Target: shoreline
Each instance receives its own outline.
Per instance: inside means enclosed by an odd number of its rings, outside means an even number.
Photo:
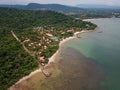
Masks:
[[[83,21],[89,21],[100,20],[105,19],[103,18],[94,18],[92,19],[83,19]]]
[[[109,19],[113,19],[111,18],[93,18],[89,19],[81,19],[84,21],[91,21],[98,20]]]
[[[98,28],[97,26],[94,30],[90,30],[86,31],[88,30],[83,30],[79,32],[76,32],[72,35],[74,36],[68,37],[59,42],[59,48],[49,59],[48,57],[49,60],[47,65],[44,66],[46,67],[50,65],[50,64],[55,62],[57,60],[55,59],[57,55],[58,55],[61,50],[63,44],[70,40],[77,38],[77,34],[79,34],[79,35],[83,33],[92,32],[97,30]],[[30,78],[34,75],[40,72],[42,72],[42,68],[40,68],[32,72],[28,75],[23,77],[13,85],[6,90],[14,90],[15,87],[16,89],[17,85]]]
[[[68,41],[76,38],[75,36],[71,36],[71,37],[66,38],[59,42],[59,48],[49,59],[48,63],[45,67],[51,63],[56,61],[55,60],[55,59],[58,54],[61,50],[61,46]]]

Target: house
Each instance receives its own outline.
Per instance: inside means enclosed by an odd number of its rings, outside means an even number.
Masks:
[[[47,49],[47,46],[44,46],[44,49]]]
[[[40,56],[42,57],[39,57],[40,62],[44,63],[45,61],[44,56]]]
[[[41,46],[43,44],[39,43],[38,42],[38,46]]]
[[[45,34],[49,37],[53,37],[53,35],[49,33],[47,33]]]
[[[67,32],[74,32],[73,28],[72,30],[67,30]]]
[[[60,33],[63,34],[65,34],[65,32]]]

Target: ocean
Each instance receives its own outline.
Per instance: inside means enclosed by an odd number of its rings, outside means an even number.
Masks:
[[[63,57],[63,62],[65,63],[67,68],[73,70],[73,73],[71,70],[71,74],[73,75],[73,78],[77,79],[71,84],[69,85],[73,88],[70,90],[73,90],[75,86],[76,87],[79,87],[75,89],[77,90],[120,90],[120,19],[118,18],[108,18],[104,19],[100,19],[90,20],[93,24],[94,23],[98,25],[98,30],[94,32],[85,33],[81,34],[81,38],[72,40],[66,43],[65,43],[63,51],[64,54],[61,55],[62,59]],[[64,60],[69,61],[66,63],[64,61]],[[81,60],[81,54],[83,58]],[[75,78],[73,74],[75,74],[76,77]],[[70,76],[69,74],[68,78]],[[77,81],[77,83],[74,82]],[[73,87],[71,86],[72,84],[73,86]],[[83,75],[82,77],[80,76]],[[76,62],[76,66],[75,64]],[[78,74],[79,72],[79,76]],[[69,65],[70,64],[72,65]],[[89,75],[86,75],[87,74]]]

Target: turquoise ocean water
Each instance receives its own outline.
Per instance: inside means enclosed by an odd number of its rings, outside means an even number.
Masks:
[[[120,90],[120,19],[118,18],[113,18],[109,19],[100,19],[92,20],[90,21],[98,25],[98,30],[94,32],[84,33],[82,34],[80,39],[75,39],[67,43],[66,43],[64,47],[69,47],[74,49],[78,52],[82,53],[85,57],[92,59],[92,61],[97,63],[99,65],[103,72],[104,78],[100,81],[99,85],[99,89],[102,90]],[[84,89],[87,90],[93,90],[91,89]],[[95,72],[94,74],[96,74]]]

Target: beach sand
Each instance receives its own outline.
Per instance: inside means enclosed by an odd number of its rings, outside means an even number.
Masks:
[[[83,21],[89,21],[100,20],[105,19],[103,18],[94,18],[92,19],[83,19]]]

